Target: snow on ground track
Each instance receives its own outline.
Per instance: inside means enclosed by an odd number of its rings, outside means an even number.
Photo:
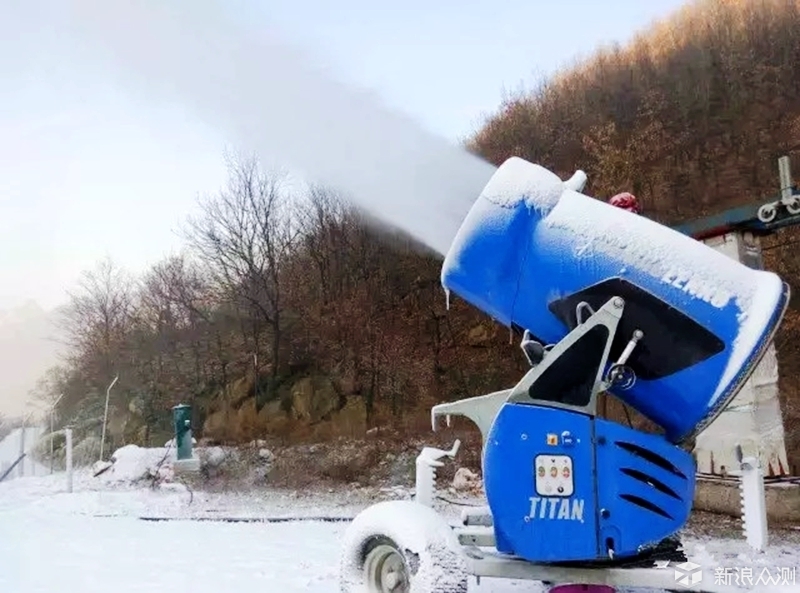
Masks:
[[[191,503],[187,492],[178,488],[161,491],[130,487],[113,489],[88,475],[76,474],[75,494],[63,494],[63,477],[29,478],[0,483],[0,593],[174,593],[177,588],[197,593],[223,593],[227,591],[299,593],[334,593],[337,589],[339,546],[347,523],[300,522],[296,523],[228,523],[220,521],[191,521],[191,517],[350,517],[375,500],[357,500],[341,493],[321,493],[310,495],[266,491],[249,494],[213,494],[196,492]],[[768,554],[755,559],[740,539],[692,540],[689,544],[698,560],[710,551],[719,558],[728,558],[727,565],[736,566],[743,562],[785,567],[799,564],[797,543],[774,541]],[[472,580],[469,593],[539,593],[543,589],[535,583],[484,579],[480,586]],[[156,522],[139,520],[140,515],[180,519]],[[769,587],[770,593],[796,590],[790,587]],[[457,517],[457,508],[447,513]]]
[[[331,592],[336,582],[337,553],[336,544],[345,526],[316,523],[288,524],[238,524],[215,522],[176,521],[154,523],[131,518],[101,518],[37,515],[17,518],[3,517],[0,546],[4,567],[0,575],[0,591],[34,593],[73,592],[158,593],[184,590],[196,593],[219,593],[225,591],[274,591],[314,593]],[[41,560],[43,553],[51,557],[45,568]]]
[[[284,523],[231,523],[220,521],[191,521],[192,517],[354,516],[368,502],[352,503],[330,500],[330,495],[300,498],[280,493],[246,496],[195,493],[191,505],[186,492],[123,488],[112,490],[83,474],[76,476],[76,493],[64,494],[62,477],[13,480],[0,485],[0,593],[172,593],[181,589],[197,593],[222,593],[226,591],[274,591],[284,593],[332,593],[337,591],[339,544],[347,524],[314,522]],[[530,583],[485,583],[478,587],[474,582],[469,593],[536,593],[540,588]],[[168,517],[179,519],[170,521],[141,521],[138,516]]]
[[[0,514],[0,591],[12,593],[108,593],[171,593],[182,590],[198,593],[221,593],[225,591],[279,591],[283,593],[331,593],[337,590],[338,548],[346,524],[317,523],[234,523],[182,520],[163,522],[150,522],[131,517],[102,518],[44,513],[15,512]],[[473,582],[470,593],[538,592],[539,586],[528,583],[485,582],[479,587]],[[51,555],[46,565],[41,560],[43,554]]]

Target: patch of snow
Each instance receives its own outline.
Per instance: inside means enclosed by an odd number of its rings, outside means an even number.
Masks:
[[[113,466],[113,462],[109,461],[97,460],[91,467],[92,475],[97,476],[103,473],[109,469]]]
[[[98,477],[104,481],[110,483],[128,483],[133,484],[148,478],[156,477],[165,464],[171,463],[175,457],[175,449],[165,448],[144,448],[134,445],[128,445],[116,451],[112,457],[113,466]]]
[[[709,583],[732,585],[742,591],[757,591],[765,593],[796,593],[799,586],[800,560],[797,550],[787,546],[773,546],[764,553],[755,552],[742,540],[698,540],[685,543],[686,554],[690,561],[703,567],[703,583]]]
[[[544,214],[548,212],[558,204],[566,185],[558,176],[543,167],[528,162],[518,157],[512,157],[503,163],[484,188],[479,199],[483,199],[493,204],[507,208],[514,208],[522,203]]]
[[[413,489],[407,487],[401,486],[392,486],[390,487],[383,487],[379,489],[379,492],[391,498],[405,500],[412,500],[414,493]]]

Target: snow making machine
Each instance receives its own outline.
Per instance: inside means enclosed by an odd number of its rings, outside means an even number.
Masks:
[[[788,304],[789,288],[777,275],[749,268],[670,228],[581,194],[586,176],[579,172],[566,182],[540,166],[513,157],[498,169],[472,207],[447,253],[442,270],[443,287],[523,335],[521,346],[531,367],[514,388],[433,407],[432,417],[462,415],[476,423],[483,437],[482,466],[487,507],[464,511],[460,525],[453,526],[433,506],[435,472],[444,457],[456,455],[458,441],[451,452],[426,447],[418,459],[417,500],[378,503],[362,512],[346,531],[341,563],[341,589],[348,593],[465,593],[470,576],[537,580],[552,585],[574,584],[681,589],[667,562],[686,562],[677,535],[690,517],[695,489],[695,466],[691,451],[693,438],[717,417],[745,382],[773,337]],[[597,416],[597,397],[604,392],[618,398],[660,427],[660,432],[647,433]],[[693,587],[693,591],[719,591],[724,586]]]

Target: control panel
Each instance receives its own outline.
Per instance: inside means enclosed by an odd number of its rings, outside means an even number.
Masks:
[[[571,457],[564,455],[536,455],[534,463],[536,493],[543,497],[568,497],[574,494],[573,466]]]

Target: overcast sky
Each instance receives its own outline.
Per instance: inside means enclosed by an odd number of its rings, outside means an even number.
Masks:
[[[0,0],[0,275],[0,311],[34,300],[47,309],[62,303],[81,272],[106,255],[137,272],[180,246],[175,230],[193,210],[198,195],[213,192],[224,183],[223,152],[234,140],[223,130],[205,124],[179,104],[164,104],[140,94],[133,96],[116,80],[67,49],[71,42],[49,10],[56,0]],[[376,89],[390,105],[409,113],[430,130],[456,142],[474,132],[483,116],[497,108],[505,90],[533,85],[535,80],[611,41],[626,41],[634,32],[683,3],[673,0],[615,0],[611,2],[564,0],[376,1],[365,0],[230,0],[227,9],[276,28],[288,39],[320,55],[342,79]]]

